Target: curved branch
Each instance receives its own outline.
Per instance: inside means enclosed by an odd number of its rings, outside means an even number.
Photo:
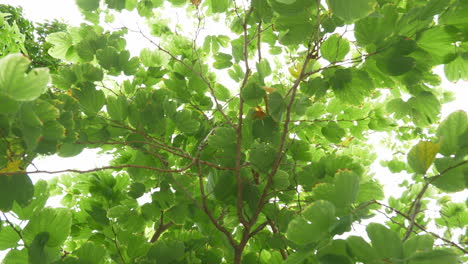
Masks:
[[[54,174],[71,172],[78,173],[87,173],[105,170],[112,169],[136,168],[145,169],[159,172],[172,173],[179,173],[189,169],[193,166],[195,162],[191,162],[188,166],[184,167],[185,168],[170,170],[172,169],[162,169],[153,167],[127,164],[128,165],[106,166],[87,170],[69,169],[53,171],[42,170],[28,171],[3,172],[0,173],[0,175],[8,175],[31,174],[37,174],[39,173]]]
[[[426,228],[419,224],[415,222],[413,222],[415,226],[424,232],[429,234],[435,237],[436,238],[441,240],[457,248],[465,254],[468,254],[468,251],[466,250],[462,247],[454,242],[453,242],[438,235],[437,234],[427,230]],[[406,219],[411,221],[412,218],[408,215],[396,209],[385,204],[379,202],[375,200],[371,201],[376,204],[380,205],[393,211]]]
[[[151,239],[150,238],[150,243],[153,243],[157,241],[164,231],[165,231],[173,225],[175,224],[171,221],[169,223],[165,224],[164,223],[164,214],[162,211],[161,214],[160,221],[158,227],[155,232]]]
[[[410,219],[409,217],[410,223],[408,229],[403,239],[403,241],[407,240],[408,239],[410,235],[412,230],[416,224],[415,220],[418,213],[421,205],[421,201],[430,184],[446,173],[456,168],[468,163],[468,159],[455,165],[449,167],[444,170],[437,175],[436,175],[432,177],[427,181],[426,182],[421,190],[413,202],[408,210],[407,214],[410,215]]]

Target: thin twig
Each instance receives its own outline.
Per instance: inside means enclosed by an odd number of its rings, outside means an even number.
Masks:
[[[15,232],[19,237],[24,243],[24,241],[23,237],[21,233],[8,218],[4,212],[2,212],[3,217],[4,215],[5,220],[8,224]],[[25,246],[27,247],[26,244]]]
[[[116,247],[117,251],[119,255],[122,260],[123,263],[127,263],[124,258],[122,254],[120,246],[117,239],[117,235],[114,228],[112,224],[111,225],[111,229],[114,236],[114,239],[112,239]]]
[[[166,224],[164,224],[164,213],[162,210],[160,220],[158,227],[155,232],[150,241],[150,243],[153,243],[157,241],[164,231],[171,227],[171,226],[175,224],[171,221]]]
[[[453,242],[438,235],[437,234],[427,230],[426,228],[421,225],[417,223],[414,223],[414,225],[424,232],[429,234],[457,248],[463,252],[464,254],[468,254],[468,251],[466,250],[462,247],[454,242]],[[407,220],[411,220],[411,217],[404,213],[394,208],[387,205],[374,200],[373,202],[376,204],[380,205],[391,210],[392,210],[399,215],[407,219]]]
[[[0,175],[8,175],[31,174],[37,174],[39,173],[54,174],[71,172],[78,173],[87,173],[105,170],[112,169],[116,170],[119,169],[130,168],[134,168],[145,169],[160,172],[175,173],[179,173],[187,170],[195,164],[192,162],[187,166],[183,168],[171,170],[169,169],[162,169],[153,167],[137,165],[128,164],[124,165],[110,166],[105,166],[91,169],[87,170],[69,169],[53,171],[42,170],[30,171],[25,171],[5,172],[1,172]]]
[[[444,174],[456,168],[468,163],[468,159],[463,161],[455,165],[449,167],[444,170],[437,175],[434,176],[428,179],[419,193],[413,202],[410,206],[407,213],[411,217],[407,220],[410,220],[410,223],[406,233],[403,240],[404,241],[408,239],[414,226],[416,224],[415,220],[416,216],[419,212],[419,206],[421,205],[421,201],[430,184],[436,180]]]
[[[141,31],[141,29],[137,31],[136,30],[132,30],[128,29],[134,32],[139,33],[147,40],[161,51],[165,53],[171,57],[174,60],[180,63],[196,75],[206,84],[210,91],[212,97],[215,102],[216,106],[218,110],[222,115],[227,123],[234,128],[235,128],[234,124],[233,124],[228,116],[222,111],[221,106],[215,95],[214,87],[213,86],[210,81],[208,81],[204,75],[200,72],[198,71],[181,59],[178,58],[159,44],[155,42],[149,37]]]

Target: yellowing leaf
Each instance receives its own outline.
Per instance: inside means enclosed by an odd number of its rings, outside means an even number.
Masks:
[[[421,174],[425,174],[428,168],[430,167],[434,160],[436,155],[438,152],[441,145],[440,143],[435,143],[428,141],[421,141],[416,145],[412,148],[408,154],[408,163],[413,170],[417,173]]]
[[[260,87],[263,89],[268,93],[272,93],[276,91],[276,89],[271,87],[265,86]]]
[[[21,162],[21,160],[16,160],[12,161],[9,161],[5,167],[0,170],[0,173],[6,173],[22,171],[24,170],[20,168]]]
[[[300,65],[299,68],[296,64],[296,66],[290,66],[288,69],[289,72],[294,78],[298,78],[300,75],[301,69]]]

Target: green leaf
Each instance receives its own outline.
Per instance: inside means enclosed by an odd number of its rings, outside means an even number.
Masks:
[[[308,143],[303,141],[297,140],[296,140],[292,142],[290,149],[292,156],[295,160],[308,162],[308,161],[312,160],[310,151],[310,147]]]
[[[224,201],[235,196],[237,192],[237,185],[235,181],[235,175],[226,172],[222,172],[215,175],[210,175],[208,179],[208,189],[211,189],[214,195],[214,197],[220,201]]]
[[[195,119],[194,119],[191,111],[184,109],[184,110],[177,112],[175,116],[175,122],[177,127],[180,131],[184,133],[191,134],[196,133],[200,126],[200,123]]]
[[[4,175],[0,176],[0,210],[5,212],[11,210],[12,206],[15,201],[22,206],[27,206],[30,202],[34,194],[34,187],[32,183],[30,178],[25,174],[19,174],[15,175],[11,175],[7,176]],[[4,170],[0,170],[2,172]]]
[[[342,19],[349,24],[354,21],[361,18],[365,17],[373,11],[377,4],[377,0],[357,0],[353,1],[341,0],[327,0],[328,7],[332,10],[334,14]]]
[[[329,37],[326,40],[321,46],[320,49],[322,57],[330,62],[334,62],[341,61],[343,60],[350,50],[350,45],[347,39],[343,38],[344,37],[338,34],[334,34]]]
[[[360,183],[359,176],[355,173],[351,171],[347,170],[343,170],[338,172],[335,176],[334,183],[335,181],[335,194],[333,200],[332,200],[337,207],[345,207],[353,203],[356,199],[358,195],[359,191]]]
[[[70,34],[66,32],[57,32],[51,34],[47,36],[46,40],[47,42],[52,44],[52,46],[48,51],[51,56],[58,59],[67,59],[69,52],[69,51],[72,47],[73,43],[73,40]]]
[[[186,204],[176,204],[167,211],[167,215],[168,219],[173,221],[174,223],[179,224],[184,224],[187,219],[189,216],[189,212],[188,208]]]
[[[468,220],[468,212],[467,207],[464,202],[458,203],[448,202],[442,206],[442,210],[440,212],[441,217],[436,219],[436,224],[442,227],[455,228],[464,228]]]
[[[212,66],[216,69],[223,69],[228,68],[232,66],[232,61],[231,63],[232,57],[230,54],[223,53],[219,52],[221,53],[217,53],[214,57],[215,61]]]
[[[129,195],[131,197],[135,199],[136,199],[142,196],[145,192],[145,185],[141,183],[135,182],[137,183],[134,183],[130,186]]]
[[[224,154],[221,156],[234,159],[236,155],[237,137],[234,129],[230,127],[221,127],[216,129],[215,129],[214,133],[208,137],[208,144]]]
[[[335,212],[335,208],[331,202],[319,200],[315,202],[304,210],[303,217],[296,217],[289,223],[286,236],[290,240],[299,245],[304,245],[319,241],[319,240],[324,238],[329,232],[329,228],[336,222]]]
[[[308,81],[307,83],[303,83],[301,84],[300,89],[303,93],[309,96],[315,96],[315,100],[318,100],[324,96],[329,87],[329,83],[327,82],[322,78],[318,77]]]
[[[107,99],[107,103],[106,108],[109,115],[113,120],[118,121],[123,121],[127,118],[128,112],[128,104],[127,99],[125,96],[121,96],[115,97],[109,96]]]
[[[408,72],[416,66],[416,60],[411,57],[401,55],[401,54],[388,53],[383,56],[377,57],[376,65],[382,72],[391,76],[399,76],[404,74]]]
[[[439,173],[445,172],[441,176],[431,182],[432,184],[445,192],[456,192],[464,190],[468,184],[468,163],[457,167],[462,161],[447,157],[445,158],[439,158],[434,161],[435,165]],[[450,168],[453,168],[447,171],[445,171]]]
[[[346,256],[342,255],[331,254],[327,254],[325,255],[324,255],[319,258],[320,262],[320,264],[333,264],[337,263],[344,264],[352,264],[351,260]]]
[[[290,184],[289,179],[289,175],[287,172],[280,170],[278,170],[274,176],[273,179],[273,187],[278,190],[282,190],[287,188]]]
[[[310,256],[314,254],[314,250],[311,248],[305,248],[307,249],[302,249],[298,250],[294,253],[288,256],[288,258],[283,262],[281,263],[286,264],[300,264],[304,263],[304,259],[305,260]]]
[[[423,235],[413,236],[404,243],[403,247],[404,252],[404,256],[408,258],[409,257],[413,255],[414,253],[428,251],[432,249],[434,241],[434,239],[431,235],[427,234]]]
[[[77,155],[81,153],[85,147],[86,146],[82,144],[68,143],[67,142],[62,144],[61,144],[57,153],[58,156],[63,157],[72,157]]]
[[[366,229],[368,235],[372,242],[372,246],[375,250],[378,255],[381,259],[387,258],[402,259],[403,253],[402,243],[398,235],[395,231],[391,230],[380,224],[374,223],[370,223]]]
[[[75,74],[76,78],[76,81],[80,83],[92,82],[101,81],[103,80],[103,73],[102,69],[95,66],[89,63],[83,63],[81,64],[77,64],[73,65],[72,69]]]
[[[297,1],[295,0],[275,0],[278,2],[284,4],[289,4],[287,5],[292,4],[295,2]]]
[[[303,210],[303,217],[307,220],[312,222],[313,226],[319,229],[323,232],[327,232],[328,230],[333,224],[336,220],[335,213],[335,207],[331,202],[320,200],[315,202],[311,205]]]
[[[281,123],[287,106],[286,102],[283,98],[280,93],[276,92],[272,92],[268,97],[268,107],[269,113],[273,120],[279,123]]]
[[[382,185],[375,181],[368,181],[360,184],[358,196],[356,200],[357,203],[360,203],[372,200],[380,200],[384,199],[385,195],[384,197],[383,187]]]
[[[71,222],[72,218],[71,214],[69,210],[64,208],[44,208],[33,216],[22,232],[24,239],[27,244],[31,243],[38,234],[45,232],[49,232],[49,239],[46,244],[50,247],[55,247],[59,246],[63,243],[70,233]]]
[[[16,101],[30,101],[34,100],[47,91],[47,85],[50,79],[49,70],[46,68],[36,68],[26,73],[27,72],[30,61],[21,54],[10,54],[0,59],[0,93],[7,96]]]
[[[412,148],[408,154],[408,163],[415,173],[421,174],[425,174],[434,161],[435,157],[439,150],[440,145],[429,141],[421,141],[416,145]]]
[[[149,259],[153,260],[157,259],[158,263],[165,264],[169,264],[175,262],[180,259],[184,256],[185,248],[185,244],[179,241],[157,241],[149,250],[147,256]]]
[[[92,264],[97,264],[102,263],[103,260],[104,262],[104,258],[106,255],[106,250],[102,245],[95,243],[91,241],[92,242],[87,242],[82,245],[76,252],[74,252],[77,257],[79,258],[80,262]]]
[[[269,2],[273,10],[282,16],[288,16],[295,17],[293,16],[303,15],[300,13],[307,13],[308,11],[313,12],[316,10],[316,2],[314,1],[303,0],[289,1],[286,4],[284,0],[270,0]]]
[[[250,154],[250,162],[256,166],[259,170],[266,173],[270,170],[273,165],[276,155],[276,149],[269,145],[265,143],[259,143],[254,145],[253,144]]]
[[[456,30],[454,28],[447,26],[435,26],[422,32],[417,40],[418,46],[430,54],[433,58],[437,64],[441,64],[447,61],[452,55],[455,51],[453,44],[456,40],[455,33]]]
[[[454,4],[449,6],[449,9],[441,14],[438,22],[443,25],[460,25],[468,23],[468,19],[466,15],[468,11],[468,6],[463,1],[459,1]]]
[[[359,261],[365,263],[371,263],[379,257],[378,254],[375,249],[368,244],[362,237],[353,236],[349,236],[346,241],[349,247],[353,256]]]
[[[146,48],[140,51],[140,59],[144,66],[149,67],[166,67],[169,61],[170,57],[170,56],[162,51],[158,50],[151,51],[150,49]]]
[[[420,264],[433,264],[438,263],[451,264],[455,264],[459,263],[458,258],[458,257],[454,252],[447,250],[441,249],[439,250],[433,250],[425,252],[419,252],[412,255],[409,259],[411,263]]]
[[[435,122],[441,110],[441,105],[438,99],[430,92],[425,91],[420,93],[416,97],[412,97],[408,102],[408,106],[409,104],[412,108],[412,113],[413,122],[418,126],[426,126]]]
[[[20,239],[19,235],[16,232],[11,226],[0,226],[0,250],[6,250],[12,248],[16,248],[17,244]]]
[[[17,203],[14,203],[13,208],[14,213],[18,216],[18,218],[22,220],[26,220],[30,219],[35,212],[42,209],[45,205],[49,196],[49,190],[47,182],[43,180],[40,180],[34,184],[34,195],[32,201],[26,206],[21,206]]]
[[[214,13],[222,13],[227,11],[230,5],[230,1],[228,0],[209,0],[209,6],[211,7],[211,11]]]
[[[321,129],[322,134],[330,141],[334,143],[340,143],[342,138],[346,135],[345,130],[340,127],[336,122],[331,122],[326,126]]]
[[[66,131],[63,125],[57,121],[49,121],[44,124],[43,133],[43,139],[46,140],[55,141],[63,139],[66,135]]]
[[[453,60],[449,63],[444,65],[444,70],[446,78],[450,81],[455,83],[456,82],[461,79],[465,81],[468,80],[468,52],[466,52],[459,55]]]
[[[386,5],[379,10],[377,10],[375,15],[371,15],[359,20],[355,24],[354,32],[357,42],[363,47],[368,45],[373,44],[379,47],[384,43],[386,39],[390,38],[393,34],[394,29],[398,18],[398,13],[397,8],[393,5]]]
[[[362,70],[358,70],[346,68],[347,69],[340,69],[336,70],[334,76],[330,78],[329,82],[335,94],[340,100],[350,104],[358,105],[362,103],[365,98],[370,95],[374,87],[373,81],[367,72]]]
[[[85,85],[87,86],[82,86],[80,90],[76,89],[73,90],[73,95],[78,99],[79,103],[86,115],[91,116],[95,116],[99,112],[106,102],[105,96],[102,90],[96,90],[94,86],[90,85]]]
[[[28,258],[28,250],[26,249],[19,250],[15,249],[13,249],[8,252],[3,260],[2,264],[27,264],[29,263]]]
[[[244,99],[246,103],[252,106],[254,106],[258,105],[265,95],[266,94],[265,90],[260,87],[257,82],[253,81],[251,77],[247,83],[245,87],[242,89],[241,94],[242,98]]]
[[[78,7],[85,11],[93,11],[99,8],[99,4],[100,0],[76,0],[76,3]]]
[[[105,0],[105,1],[109,8],[119,10],[121,10],[125,8],[125,4],[126,0]]]
[[[229,89],[222,85],[223,84],[216,83],[214,87],[214,93],[217,100],[224,101],[228,101],[232,96]]]
[[[269,63],[267,59],[263,59],[258,63],[256,64],[258,73],[259,73],[260,77],[261,78],[263,79],[268,76],[271,75],[272,71],[272,70]]]
[[[462,111],[455,111],[448,116],[439,126],[437,131],[437,135],[440,139],[441,145],[439,152],[444,155],[448,156],[456,153],[460,146],[463,139],[459,137],[468,127],[468,118],[466,112]]]
[[[45,232],[41,232],[35,236],[32,242],[29,246],[28,252],[29,256],[29,260],[35,260],[32,262],[39,264],[47,264],[48,260],[48,256],[47,256],[45,251],[44,251],[47,241],[48,243],[49,237],[49,233]]]
[[[316,228],[313,224],[309,224],[303,217],[297,217],[292,220],[289,223],[286,234],[287,238],[297,244],[302,245],[311,244],[309,243],[315,242],[321,238],[321,236],[317,236],[322,232]]]

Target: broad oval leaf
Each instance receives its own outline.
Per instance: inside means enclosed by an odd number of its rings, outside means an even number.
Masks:
[[[402,243],[397,233],[394,231],[380,224],[372,223],[367,226],[366,230],[368,235],[372,242],[372,246],[375,250],[381,260],[382,259],[389,258],[402,259],[403,253]]]
[[[342,61],[348,53],[350,50],[350,46],[348,40],[346,39],[341,35],[337,34],[334,34],[327,38],[325,42],[321,45],[320,50],[323,58],[333,63],[333,62]]]
[[[36,68],[28,72],[27,72],[30,62],[26,57],[21,54],[10,54],[0,59],[0,95],[2,94],[7,96],[16,101],[31,101],[37,98],[47,90],[47,85],[50,79],[49,69],[45,68]]]
[[[24,240],[27,244],[32,243],[33,239],[39,234],[43,232],[49,232],[49,239],[47,242],[47,246],[52,247],[60,246],[65,240],[69,235],[71,226],[72,216],[69,210],[64,208],[44,208],[33,216],[22,232]]]
[[[326,0],[329,7],[333,12],[337,16],[344,20],[348,24],[358,19],[365,17],[371,13],[375,8],[377,4],[377,0],[355,0],[351,1],[347,0]]]
[[[440,147],[440,143],[438,144],[428,141],[421,141],[416,145],[412,148],[408,154],[408,163],[415,173],[421,174],[425,174],[434,161],[435,157],[438,152]]]
[[[440,149],[440,153],[446,156],[456,153],[460,146],[462,142],[458,142],[463,139],[459,137],[468,127],[468,118],[466,112],[462,111],[457,111],[450,114],[439,126],[437,131],[437,135],[440,139],[441,145]]]

